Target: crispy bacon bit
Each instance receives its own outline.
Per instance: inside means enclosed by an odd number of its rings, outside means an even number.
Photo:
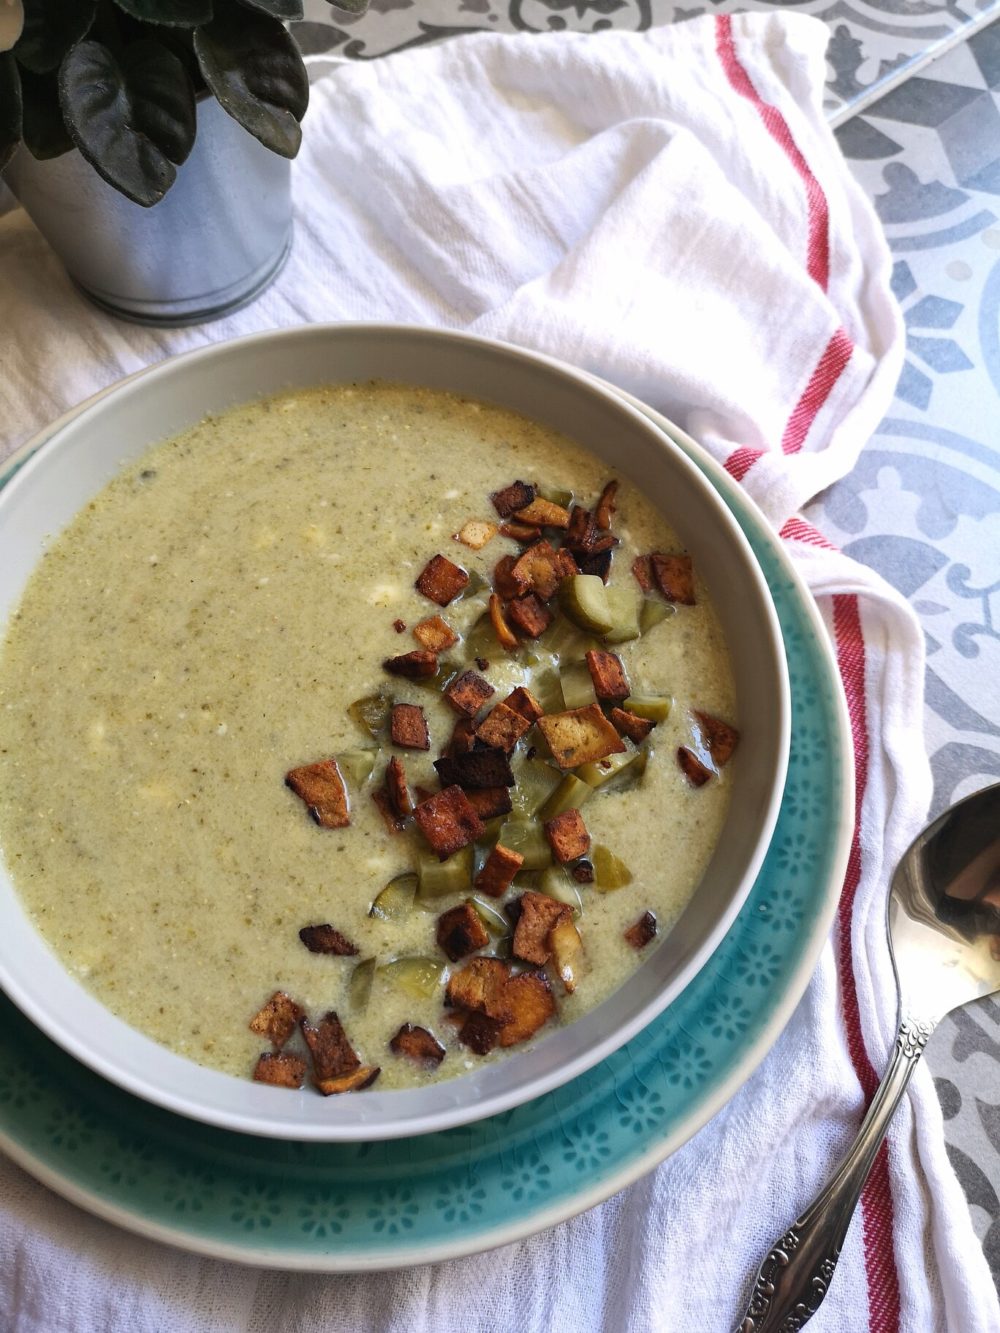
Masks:
[[[617,544],[617,539],[609,533],[600,531],[592,513],[580,506],[574,506],[570,515],[570,522],[562,544],[567,550],[584,555],[594,555],[608,550]]]
[[[482,520],[468,520],[455,536],[456,540],[474,550],[481,550],[497,533],[497,526],[490,522]]]
[[[507,518],[518,510],[524,508],[534,500],[536,492],[535,487],[517,479],[512,484],[501,490],[490,495],[490,499],[501,518]]]
[[[700,761],[691,749],[687,747],[679,747],[677,751],[677,762],[690,783],[695,787],[700,787],[713,776],[713,772]]]
[[[393,627],[396,633],[404,633],[407,627],[406,622],[398,618],[393,621]]]
[[[543,714],[542,708],[531,692],[522,685],[514,689],[504,702],[510,708],[532,723],[536,722]]]
[[[441,859],[445,859],[482,835],[484,831],[484,825],[459,785],[451,785],[439,793],[416,805],[414,811],[414,817],[430,847]]]
[[[445,1057],[446,1050],[427,1029],[405,1022],[389,1042],[390,1049],[394,1052],[422,1064],[439,1065]]]
[[[277,990],[251,1020],[248,1026],[255,1034],[266,1037],[270,1040],[275,1048],[280,1049],[287,1041],[294,1031],[304,1012],[300,1006],[284,992]]]
[[[489,934],[474,907],[466,901],[446,911],[438,918],[436,936],[438,945],[452,961],[457,961],[489,943]]]
[[[525,589],[533,592],[543,601],[548,601],[556,592],[563,576],[560,559],[557,553],[547,541],[541,540],[529,547],[516,562],[512,570],[512,576],[520,582]]]
[[[616,730],[604,716],[598,703],[586,707],[543,716],[538,722],[558,766],[564,769],[573,768],[583,763],[596,761],[610,754],[623,752],[625,748]]]
[[[701,727],[706,745],[713,761],[720,767],[724,766],[731,757],[739,741],[739,731],[727,723],[702,711],[693,710],[694,715]]]
[[[691,557],[687,555],[665,554],[655,552],[650,555],[653,576],[660,591],[668,601],[688,605],[695,605],[695,599],[693,568]]]
[[[378,1077],[381,1071],[380,1067],[368,1066],[362,1066],[351,1072],[335,1077],[314,1079],[314,1083],[317,1089],[325,1096],[336,1095],[364,1089],[371,1085]]]
[[[300,1025],[312,1058],[313,1068],[316,1079],[336,1078],[355,1070],[360,1066],[360,1060],[347,1037],[336,1012],[330,1011],[315,1026],[303,1017]]]
[[[611,480],[604,487],[594,512],[595,523],[601,530],[607,530],[611,528],[614,514],[616,510],[616,497],[619,486],[618,480]]]
[[[571,912],[556,921],[549,934],[549,944],[552,955],[552,961],[567,993],[571,993],[576,989],[577,967],[582,955],[583,945],[581,937],[572,919]]]
[[[448,743],[443,752],[444,756],[450,756],[464,754],[475,748],[475,741],[476,723],[474,717],[465,716],[458,719]]]
[[[510,974],[508,965],[499,959],[478,957],[450,976],[446,989],[446,1003],[452,1007],[484,1012],[505,1021],[510,1017],[510,1011],[503,1006],[503,992]]]
[[[495,748],[473,749],[464,755],[446,756],[433,763],[443,785],[476,788],[512,787],[516,782],[504,751]]]
[[[551,949],[548,942],[549,934],[556,921],[565,915],[571,915],[571,909],[565,904],[545,895],[528,890],[519,899],[521,911],[514,932],[512,949],[514,956],[527,962],[542,966],[547,963],[551,955]]]
[[[528,524],[511,521],[501,524],[499,531],[504,536],[523,543],[537,539],[540,534],[540,529]]]
[[[470,1012],[465,1016],[458,1034],[459,1041],[475,1053],[482,1056],[487,1054],[497,1045],[502,1023],[483,1012]]]
[[[545,835],[552,849],[555,859],[562,864],[574,861],[585,855],[590,848],[591,840],[582,817],[577,809],[569,809],[543,824]]]
[[[315,953],[342,956],[356,956],[360,951],[339,931],[327,923],[303,927],[298,933],[301,941],[310,952]]]
[[[489,599],[489,612],[492,625],[498,641],[505,650],[514,651],[519,645],[519,641],[505,619],[502,602],[494,592]]]
[[[436,653],[425,650],[415,650],[383,660],[383,667],[389,673],[403,677],[415,679],[433,676],[439,667]]]
[[[478,728],[476,733],[477,739],[487,746],[500,749],[507,753],[511,752],[519,739],[531,728],[532,723],[520,713],[501,702],[493,707]]]
[[[499,1043],[502,1048],[506,1048],[532,1037],[556,1012],[556,1005],[547,979],[542,973],[525,972],[510,978],[504,990],[504,1001],[513,1010],[513,1016],[500,1030]]]
[[[497,843],[474,881],[476,888],[492,897],[500,897],[509,887],[523,864],[524,856]]]
[[[405,771],[403,764],[397,757],[392,756],[388,763],[386,771],[386,789],[395,811],[400,819],[404,819],[413,813],[413,803],[408,789]]]
[[[649,734],[657,723],[651,719],[642,718],[620,707],[615,707],[610,710],[609,718],[620,734],[627,737],[637,744],[641,743]]]
[[[387,783],[383,787],[372,792],[372,799],[376,805],[390,834],[399,834],[405,829],[405,819],[396,808],[395,802]]]
[[[421,573],[415,583],[416,589],[440,606],[446,606],[463,591],[470,581],[468,573],[439,553],[430,560]]]
[[[652,912],[647,910],[636,922],[624,931],[624,938],[632,948],[639,950],[643,948],[656,936],[658,928],[656,917]]]
[[[443,692],[444,699],[458,712],[472,718],[495,692],[494,688],[481,676],[471,670],[467,670],[452,680]]]
[[[426,720],[422,707],[410,704],[398,703],[392,706],[390,731],[392,743],[400,747],[427,751],[431,747]]]
[[[280,1052],[267,1052],[260,1055],[253,1073],[253,1080],[274,1086],[297,1089],[302,1087],[306,1071],[306,1061],[293,1053]]]
[[[591,555],[581,555],[578,566],[579,572],[599,576],[606,585],[608,583],[611,569],[613,552],[609,550]]]
[[[597,699],[619,702],[625,700],[632,691],[620,658],[615,654],[600,650],[588,650],[585,655]]]
[[[639,555],[634,560],[631,567],[634,576],[643,592],[648,593],[653,590],[654,582],[651,557],[647,555]]]
[[[525,584],[519,579],[514,577],[512,571],[518,560],[517,556],[509,554],[501,558],[494,567],[493,576],[493,587],[497,594],[505,600],[510,600],[519,596],[526,591]]]
[[[523,598],[511,602],[507,609],[508,618],[521,632],[532,638],[537,638],[546,630],[553,620],[553,615],[534,594],[529,594]]]
[[[285,784],[305,802],[311,816],[319,826],[329,828],[341,828],[350,825],[349,806],[347,790],[335,759],[327,759],[291,770],[286,774]]]
[[[516,522],[537,527],[549,527],[564,529],[568,527],[570,518],[569,511],[562,506],[537,496],[531,503],[515,512],[513,517]]]
[[[594,882],[595,874],[593,864],[588,860],[581,860],[575,866],[571,867],[570,873],[575,881],[582,884],[589,884]]]
[[[444,652],[458,641],[459,637],[449,625],[439,616],[435,615],[424,620],[414,626],[412,633],[423,648],[434,653]]]

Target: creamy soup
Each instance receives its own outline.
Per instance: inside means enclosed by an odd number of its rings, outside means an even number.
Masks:
[[[557,502],[594,506],[610,470],[567,438],[510,411],[447,394],[384,383],[290,392],[224,413],[153,449],[106,487],[48,547],[8,628],[0,662],[0,848],[27,912],[68,970],[124,1021],[198,1063],[247,1077],[267,1044],[247,1023],[273,992],[284,991],[315,1019],[335,1009],[363,1062],[381,1068],[380,1089],[453,1076],[505,1052],[478,1055],[462,1042],[443,1002],[448,979],[469,960],[449,961],[437,942],[438,916],[475,893],[466,882],[437,899],[421,894],[390,920],[368,914],[383,887],[429,854],[413,820],[392,834],[374,800],[390,754],[401,759],[414,801],[440,789],[435,767],[458,718],[440,690],[450,668],[474,670],[495,689],[481,715],[520,685],[548,692],[587,642],[617,654],[636,694],[673,698],[673,705],[641,744],[642,758],[578,806],[592,849],[566,870],[522,872],[500,899],[482,895],[493,954],[511,951],[504,904],[559,883],[583,945],[571,994],[551,966],[546,974],[557,1009],[539,1037],[601,1002],[663,941],[697,884],[726,819],[730,767],[696,788],[677,763],[677,748],[694,745],[692,709],[733,722],[734,690],[719,624],[695,569],[695,605],[658,603],[641,637],[607,646],[566,624],[553,599],[553,626],[515,651],[503,651],[483,619],[495,565],[526,544],[497,532],[478,550],[454,539],[469,519],[501,524],[489,497],[523,477]],[[617,497],[609,588],[642,597],[631,567],[636,555],[682,549],[670,526],[625,480]],[[349,826],[320,827],[284,780],[288,770],[339,755],[351,805]],[[385,732],[372,737],[347,709],[354,701],[379,696],[420,706],[429,730],[429,750],[394,748]],[[462,639],[444,654],[441,676],[425,683],[386,673],[383,660],[419,649],[412,627],[437,613]],[[416,578],[438,552],[470,573],[471,583],[456,600],[439,607],[415,589]],[[447,1052],[436,1068],[389,1051],[388,1042],[405,1023],[425,1027]],[[329,923],[357,950],[349,956],[310,952],[298,932]],[[552,787],[560,779],[536,727],[516,744],[511,767],[548,764]],[[585,881],[600,847],[624,865],[621,888]],[[656,917],[657,938],[638,949],[623,934],[647,912]],[[493,819],[476,847],[474,871],[503,830]],[[572,680],[575,702],[593,697],[578,665]]]

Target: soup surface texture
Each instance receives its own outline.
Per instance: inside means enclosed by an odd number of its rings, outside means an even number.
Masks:
[[[436,612],[464,637],[483,616],[491,573],[500,557],[523,548],[499,532],[479,551],[452,538],[470,518],[500,522],[488,496],[521,477],[594,505],[610,469],[566,438],[510,411],[436,391],[375,382],[291,392],[228,411],[149,451],[108,485],[48,547],[10,624],[0,658],[0,848],[26,910],[67,969],[128,1024],[199,1063],[246,1078],[266,1044],[247,1024],[272,991],[285,990],[314,1017],[336,1010],[364,1063],[381,1066],[380,1088],[406,1086],[461,1073],[483,1059],[460,1042],[442,1002],[450,964],[435,940],[438,913],[470,896],[471,887],[382,921],[368,915],[379,890],[428,851],[413,826],[391,835],[372,798],[391,753],[402,759],[410,786],[439,790],[433,767],[457,720],[438,687],[386,674],[382,660],[418,648],[411,627]],[[665,937],[696,886],[726,819],[729,771],[695,789],[675,762],[677,748],[691,742],[692,708],[733,720],[734,692],[720,626],[696,569],[697,604],[670,608],[641,637],[615,646],[636,692],[673,696],[671,714],[651,731],[642,779],[597,791],[581,811],[593,844],[608,848],[627,866],[632,882],[611,892],[579,883],[584,964],[572,995],[552,976],[558,1023],[570,1022],[618,987]],[[348,781],[351,825],[320,828],[283,780],[294,767],[368,747],[377,750],[372,778]],[[680,550],[676,535],[634,486],[621,481],[610,587],[640,591],[629,567],[640,552]],[[346,710],[352,701],[379,693],[424,708],[431,749],[401,750],[367,736]],[[513,654],[493,643],[481,671],[499,700],[553,666],[544,635]],[[473,574],[473,586],[448,606],[438,608],[413,587],[421,570],[438,551]],[[389,1052],[389,1039],[406,1022],[429,1028],[448,1053],[436,1069]],[[331,922],[358,950],[349,958],[311,953],[299,939],[302,926]],[[411,956],[435,960],[427,995],[385,963]],[[648,910],[657,917],[659,936],[642,951],[629,946],[622,933]],[[378,963],[366,1004],[349,988],[356,966],[370,958]],[[506,900],[539,882],[521,875]],[[466,667],[462,642],[445,656]]]

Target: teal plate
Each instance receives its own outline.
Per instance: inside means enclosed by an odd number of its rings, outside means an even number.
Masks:
[[[749,502],[697,445],[661,418],[654,419],[705,470],[743,526],[768,581],[786,644],[792,696],[791,754],[781,812],[765,863],[743,909],[711,960],[668,1009],[638,1036],[590,1072],[530,1103],[481,1122],[411,1139],[340,1145],[272,1141],[204,1126],[143,1102],[84,1068],[46,1038],[0,995],[0,1146],[20,1165],[65,1197],[133,1231],[200,1252],[247,1263],[321,1271],[389,1268],[460,1256],[512,1241],[568,1218],[610,1196],[655,1166],[700,1128],[738,1089],[770,1048],[804,991],[835,911],[852,824],[852,767],[839,682],[816,608],[777,540]],[[10,460],[2,486],[22,459]]]

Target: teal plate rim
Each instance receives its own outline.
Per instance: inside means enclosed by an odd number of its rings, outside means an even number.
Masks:
[[[522,1239],[594,1206],[648,1172],[684,1143],[727,1102],[767,1054],[802,996],[836,910],[853,828],[853,769],[845,705],[822,621],[809,592],[762,516],[719,466],[689,436],[644,405],[622,393],[692,457],[723,497],[749,539],[775,601],[788,659],[792,705],[791,754],[779,819],[763,867],[741,912],[706,966],[654,1022],[600,1065],[539,1099],[484,1121],[414,1138],[350,1144],[296,1143],[264,1139],[202,1125],[149,1104],[107,1082],[60,1050],[0,994],[0,1146],[17,1164],[70,1201],[130,1231],[198,1253],[254,1265],[322,1272],[388,1269],[459,1257]],[[30,448],[7,460],[0,487],[26,462]]]

